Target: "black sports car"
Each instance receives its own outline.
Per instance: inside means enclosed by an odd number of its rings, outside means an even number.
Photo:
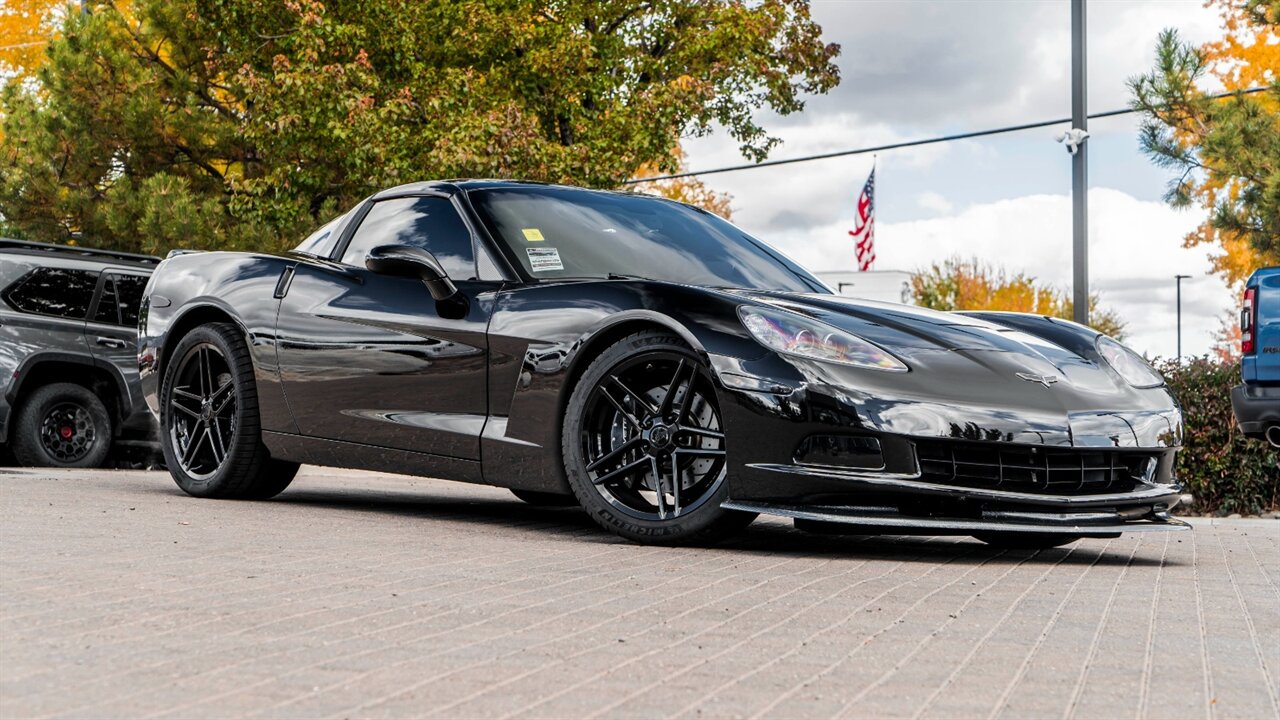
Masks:
[[[1180,409],[1158,373],[1118,342],[1071,322],[1024,314],[938,312],[835,296],[816,277],[729,223],[697,208],[649,196],[516,182],[421,182],[382,191],[320,229],[287,255],[175,252],[152,274],[140,326],[139,356],[145,395],[160,419],[166,460],[179,487],[197,497],[267,498],[285,489],[300,462],[380,470],[503,486],[534,504],[579,504],[602,526],[633,541],[668,543],[705,542],[743,527],[760,512],[794,518],[797,526],[818,531],[970,534],[998,544],[1046,546],[1133,530],[1185,529],[1166,513],[1181,497],[1172,466],[1182,433]]]

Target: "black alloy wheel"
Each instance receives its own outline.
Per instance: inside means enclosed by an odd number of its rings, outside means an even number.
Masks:
[[[166,463],[177,485],[186,493],[200,497],[266,499],[281,492],[291,483],[299,465],[272,459],[262,440],[253,364],[244,335],[236,326],[224,322],[200,326],[179,339],[165,368],[160,396],[163,445]]]
[[[193,478],[206,478],[215,473],[226,459],[231,439],[235,437],[238,419],[234,385],[227,360],[212,343],[200,343],[189,348],[183,357],[178,360],[178,370],[169,395],[169,439],[180,468]]]
[[[714,395],[708,395],[710,381],[691,359],[675,353],[646,353],[616,366],[597,384],[588,403],[582,438],[587,473],[600,494],[615,508],[634,517],[647,520],[671,520],[694,511],[713,494],[725,477],[724,436]]]
[[[54,383],[37,388],[22,402],[13,418],[12,449],[16,460],[20,465],[75,468],[97,467],[103,464],[109,452],[113,435],[112,417],[103,401],[88,388],[74,383]]]
[[[656,331],[630,336],[605,352],[591,365],[575,389],[566,419],[564,447],[570,483],[583,506],[605,527],[629,539],[647,542],[681,543],[710,540],[748,524],[755,516],[721,509],[719,505],[725,498],[727,471],[726,439],[714,383],[705,365],[676,338]]]
[[[95,426],[88,410],[75,402],[63,402],[50,408],[41,424],[40,436],[43,449],[60,463],[71,464],[87,456],[94,446],[97,436]]]

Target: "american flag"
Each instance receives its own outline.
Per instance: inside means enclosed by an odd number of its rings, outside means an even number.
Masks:
[[[855,239],[856,257],[859,271],[866,271],[870,270],[876,258],[874,246],[874,198],[875,170],[874,166],[857,201],[857,209],[856,228],[848,233]]]

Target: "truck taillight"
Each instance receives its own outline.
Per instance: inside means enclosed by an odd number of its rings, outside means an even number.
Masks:
[[[1242,335],[1242,354],[1254,354],[1256,347],[1255,343],[1256,307],[1256,299],[1255,288],[1249,288],[1245,290],[1240,319],[1240,324]]]

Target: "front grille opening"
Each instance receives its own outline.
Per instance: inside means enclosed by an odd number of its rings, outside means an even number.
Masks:
[[[959,487],[1002,490],[1031,493],[1076,495],[1130,492],[1154,472],[1158,455],[1150,453],[1091,448],[1051,449],[1036,447],[1014,447],[939,441],[915,443],[922,480]]]

